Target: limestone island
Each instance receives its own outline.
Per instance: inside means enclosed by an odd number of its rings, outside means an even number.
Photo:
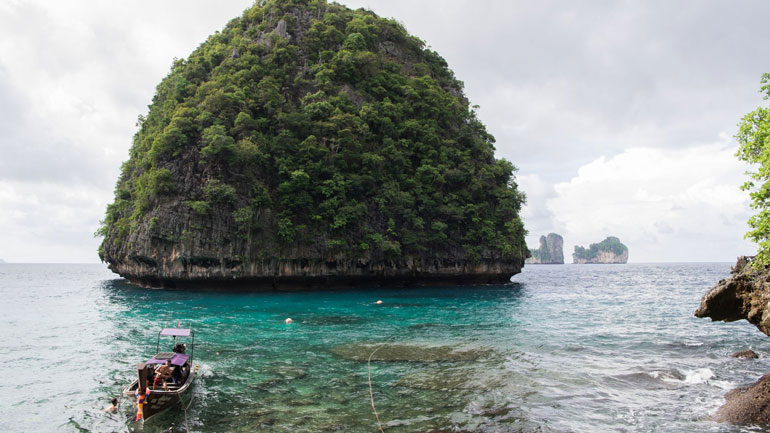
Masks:
[[[395,20],[321,0],[269,0],[257,2],[200,45],[188,58],[175,60],[168,75],[160,82],[146,116],[139,116],[138,129],[98,234],[104,236],[98,254],[111,270],[135,283],[154,287],[273,289],[376,285],[507,283],[521,269],[528,254],[520,212],[524,198],[515,181],[513,163],[494,157],[494,138],[476,116],[462,85],[443,58]]]
[[[573,255],[573,264],[625,264],[628,260],[628,249],[626,245],[622,244],[617,237],[610,236],[598,243],[590,244],[588,249],[581,246],[576,246]]]
[[[539,249],[530,249],[530,257],[526,259],[525,264],[564,264],[563,243],[563,238],[558,234],[554,233],[550,233],[546,236],[541,236],[539,240]]]

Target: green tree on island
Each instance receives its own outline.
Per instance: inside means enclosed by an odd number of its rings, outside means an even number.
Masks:
[[[755,263],[760,266],[770,264],[770,210],[768,206],[770,202],[770,107],[759,107],[745,116],[739,124],[739,130],[735,137],[740,145],[736,156],[741,160],[756,166],[754,170],[747,170],[750,179],[743,184],[741,188],[746,191],[750,191],[752,201],[751,208],[759,210],[758,214],[751,217],[748,222],[751,229],[745,237],[759,244]],[[764,100],[770,98],[770,72],[762,75],[760,92],[764,94]]]

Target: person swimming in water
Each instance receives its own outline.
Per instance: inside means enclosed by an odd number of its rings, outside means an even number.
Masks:
[[[106,413],[116,413],[118,409],[117,407],[118,403],[118,399],[117,398],[113,398],[110,405],[104,408],[102,411]]]

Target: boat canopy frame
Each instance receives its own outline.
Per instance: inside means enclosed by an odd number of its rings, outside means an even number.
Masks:
[[[178,337],[191,338],[190,346],[190,350],[189,361],[191,365],[193,364],[194,354],[195,340],[195,336],[194,331],[190,328],[162,328],[158,333],[156,348],[156,354],[161,352],[159,349],[161,336],[169,336],[173,337],[174,341],[174,345],[176,345]]]

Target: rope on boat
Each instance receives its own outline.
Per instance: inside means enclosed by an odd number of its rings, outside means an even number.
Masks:
[[[380,432],[384,433],[381,422],[379,418],[378,413],[375,407],[372,384],[371,375],[371,369],[370,367],[372,358],[377,351],[384,346],[388,342],[383,342],[369,355],[367,363],[368,377],[368,382],[371,405],[377,421]]]
[[[184,411],[185,427],[187,433],[189,433],[190,432],[189,427],[187,415],[187,409],[191,404],[194,397],[194,393],[192,393],[191,397],[190,402],[187,407],[185,405],[181,397],[181,394],[177,394],[177,395],[182,406]]]
[[[190,399],[186,407],[181,397],[181,394],[177,394],[177,395],[182,406],[184,411],[185,427],[187,433],[190,433],[187,414],[187,410],[191,405],[194,398],[195,393],[193,392]],[[195,370],[192,374],[196,374],[197,376],[198,367],[199,369],[199,364],[197,364]]]

